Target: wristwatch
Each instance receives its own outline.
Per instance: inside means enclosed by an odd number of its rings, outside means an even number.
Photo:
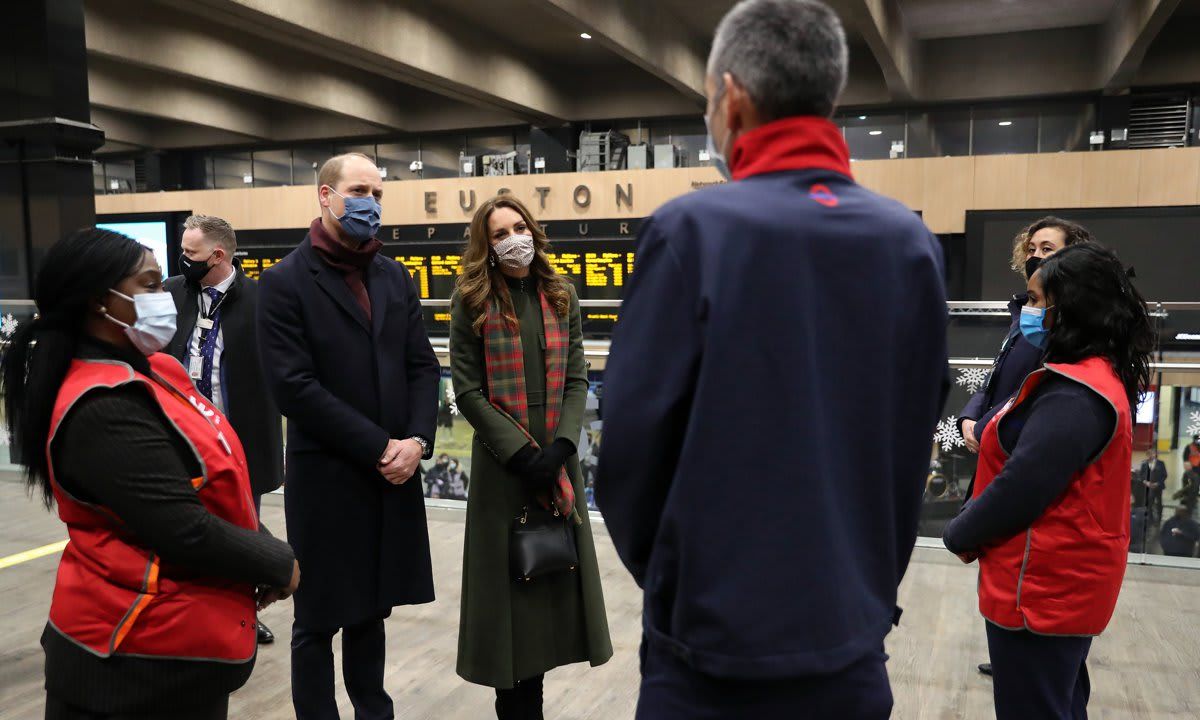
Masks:
[[[430,450],[430,445],[428,441],[419,435],[414,435],[408,438],[418,443],[422,449],[422,457],[428,457]]]

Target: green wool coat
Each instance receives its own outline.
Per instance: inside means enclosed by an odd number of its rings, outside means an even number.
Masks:
[[[528,442],[518,428],[489,404],[482,339],[472,329],[473,319],[455,294],[451,307],[450,355],[457,408],[475,430],[467,511],[457,673],[467,681],[497,688],[512,688],[516,683],[560,666],[585,661],[597,666],[610,659],[612,652],[598,566],[577,455],[569,459],[567,468],[583,523],[575,528],[580,565],[576,570],[517,584],[510,576],[508,547],[511,524],[529,501],[522,492],[520,480],[505,469],[504,465]],[[532,436],[545,437],[545,342],[542,312],[532,280],[508,281],[520,326]],[[579,302],[572,288],[567,371],[560,424],[555,435],[579,444],[588,387]]]

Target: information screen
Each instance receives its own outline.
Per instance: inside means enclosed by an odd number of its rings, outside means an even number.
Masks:
[[[620,300],[634,268],[635,251],[633,238],[562,240],[553,242],[549,258],[556,271],[570,278],[582,300]],[[405,265],[412,275],[421,298],[425,300],[448,300],[454,291],[461,264],[462,242],[387,244],[382,251],[389,257]],[[248,247],[238,250],[243,269],[249,277],[257,277],[288,254],[292,248],[268,247]],[[583,308],[584,334],[600,336],[610,333],[617,316],[617,308]],[[449,323],[448,307],[436,307],[427,310],[427,318],[434,327]]]
[[[148,247],[152,250],[162,269],[164,278],[168,277],[168,230],[166,221],[153,221],[151,222],[131,222],[97,223],[96,228],[108,230],[121,233]]]

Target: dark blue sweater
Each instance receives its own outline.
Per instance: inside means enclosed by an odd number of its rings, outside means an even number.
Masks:
[[[769,173],[689,194],[662,207],[642,227],[636,264],[615,333],[605,375],[604,439],[595,494],[615,546],[644,592],[644,625],[648,640],[707,674],[728,677],[792,677],[835,672],[880,649],[897,613],[896,594],[914,544],[932,433],[946,390],[946,314],[941,252],[935,238],[911,211],[829,170]]]
[[[946,547],[956,553],[977,551],[986,545],[1004,540],[1028,529],[1067,488],[1076,474],[1094,460],[1109,443],[1115,429],[1116,415],[1111,405],[1099,394],[1080,383],[1052,374],[1038,386],[1031,397],[1001,419],[998,431],[1001,446],[1009,456],[999,474],[977,499],[968,501],[959,515],[946,526],[943,537]]]

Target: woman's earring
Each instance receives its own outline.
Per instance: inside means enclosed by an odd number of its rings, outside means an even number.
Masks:
[[[496,260],[494,255],[489,255],[489,265],[494,268],[496,265]]]

